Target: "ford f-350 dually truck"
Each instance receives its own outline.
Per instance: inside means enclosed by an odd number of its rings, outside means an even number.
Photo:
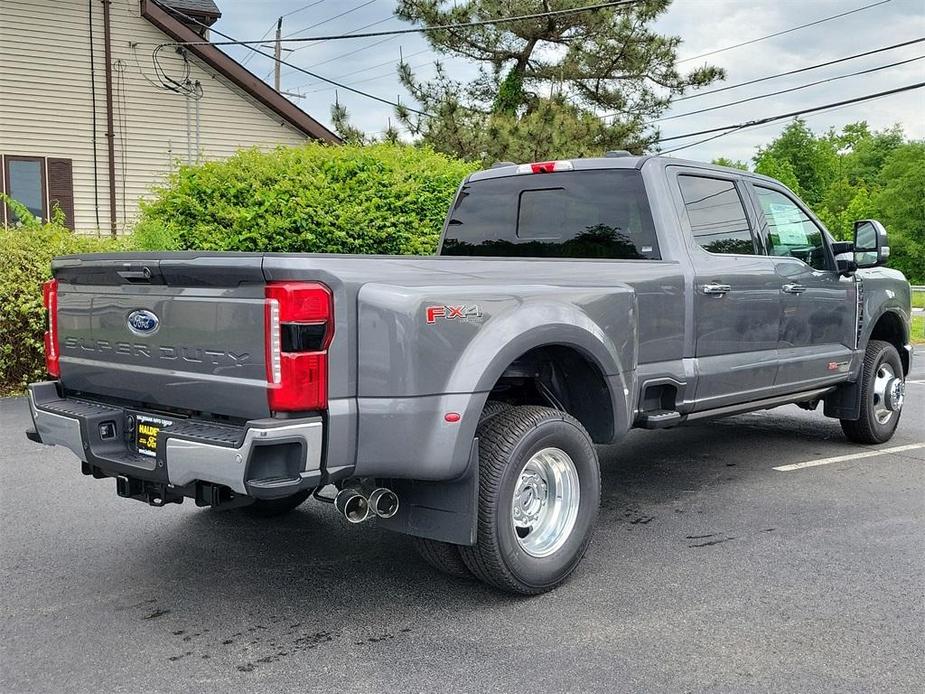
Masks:
[[[793,403],[839,419],[848,440],[871,445],[889,440],[899,421],[912,352],[909,342],[910,288],[901,273],[883,267],[889,253],[886,232],[876,220],[859,221],[853,242],[835,242],[806,205],[782,184],[760,175],[670,158],[614,156],[496,167],[469,176],[458,189],[435,258],[202,252],[83,255],[57,258],[44,292],[48,315],[46,358],[51,380],[28,387],[33,441],[67,447],[79,458],[84,475],[116,479],[117,494],[159,506],[192,498],[196,504],[268,515],[287,512],[314,494],[356,523],[375,516],[387,527],[413,536],[422,556],[438,569],[527,595],[547,591],[565,580],[586,552],[598,512],[601,476],[594,444],[617,443],[631,428],[656,429]]]

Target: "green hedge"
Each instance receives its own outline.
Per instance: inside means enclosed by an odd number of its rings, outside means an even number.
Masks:
[[[132,237],[118,241],[75,235],[58,222],[44,225],[31,221],[18,229],[0,229],[0,394],[19,392],[28,382],[44,376],[43,339],[45,317],[41,299],[41,283],[50,277],[50,262],[56,255],[113,250],[181,250],[186,249],[251,251],[419,254],[433,253],[447,209],[460,182],[475,166],[420,148],[390,145],[333,147],[310,144],[296,148],[281,148],[268,152],[244,150],[225,161],[182,167],[143,206],[143,212]],[[9,199],[26,220],[29,211]]]
[[[223,161],[182,167],[142,205],[142,214],[135,231],[134,245],[144,249],[188,249],[287,252],[375,253],[380,254],[427,254],[434,251],[446,212],[463,177],[477,167],[424,148],[388,144],[334,147],[318,144],[269,150],[246,149]]]
[[[102,240],[74,234],[57,223],[43,225],[30,225],[15,229],[0,228],[0,394],[19,392],[27,383],[44,377],[43,335],[45,328],[45,314],[42,306],[41,283],[51,277],[51,260],[55,255],[125,249],[125,241]]]

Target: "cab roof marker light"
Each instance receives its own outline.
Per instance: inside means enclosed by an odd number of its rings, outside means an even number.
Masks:
[[[570,160],[559,160],[557,161],[537,162],[519,165],[517,168],[517,174],[543,173],[547,173],[565,171],[574,171],[574,166]]]

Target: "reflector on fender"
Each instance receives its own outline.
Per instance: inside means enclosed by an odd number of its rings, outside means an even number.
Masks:
[[[321,283],[285,281],[268,283],[266,287],[265,330],[267,389],[268,404],[272,411],[299,411],[327,409],[327,350],[333,336],[333,301],[330,289]]]

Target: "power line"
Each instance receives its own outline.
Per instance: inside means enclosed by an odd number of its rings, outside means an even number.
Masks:
[[[350,51],[346,52],[319,62],[312,63],[312,67],[317,67],[365,51],[389,41],[394,40],[394,37],[387,37],[369,45]]]
[[[290,37],[316,27],[321,26],[341,17],[359,10],[377,1],[378,0],[366,0],[366,1],[348,10],[346,10],[322,21],[313,24],[288,34],[286,38]]]
[[[924,55],[885,65],[823,79],[789,88],[762,94],[710,107],[662,117],[649,122],[653,123],[665,121],[721,109],[749,102],[800,90],[826,83],[861,75],[868,74],[925,59]]]
[[[261,40],[265,39],[273,30],[277,24],[277,20],[274,20],[271,24],[269,28],[262,34]],[[247,64],[254,54],[249,52],[240,62],[242,66]]]
[[[397,108],[402,108],[419,115],[427,116],[432,115],[425,112],[406,105],[391,101],[322,76],[292,64],[282,59],[261,51],[245,42],[236,42],[228,36],[212,28],[211,31],[227,39],[234,45],[244,45],[250,50],[278,62],[297,71],[305,74],[315,79],[323,81],[345,90]],[[164,4],[159,0],[152,0],[161,8],[169,12],[182,17],[186,20],[204,26],[208,26],[176,9]],[[156,47],[155,51],[167,46],[176,45],[171,43],[165,43]],[[209,45],[219,45],[205,42]]]
[[[349,35],[367,28],[378,25],[398,18],[391,14],[390,16],[367,24],[351,31],[346,33]],[[327,41],[317,41],[317,42],[298,47],[292,51],[294,52],[322,44]]]
[[[281,18],[285,18],[313,7],[323,3],[328,0],[315,0],[315,1],[302,6],[296,9],[283,14]]]
[[[346,73],[334,76],[332,79],[341,79],[372,70],[387,65],[393,64],[394,60],[395,59],[382,62],[374,65],[368,66]],[[431,52],[430,47],[405,55],[404,58],[407,59],[425,53]],[[295,90],[312,85],[314,83],[305,83],[292,88]]]
[[[891,2],[891,0],[880,0],[877,2],[807,23],[735,44],[716,49],[681,60],[676,62],[680,63],[688,62],[719,53],[772,38],[826,22]]]
[[[876,54],[925,41],[925,37],[919,38],[883,47],[824,62],[776,74],[761,77],[731,85],[727,85],[722,87],[681,97],[674,99],[674,102],[683,101],[758,83],[781,77],[788,76],[848,61],[854,59]]]
[[[392,76],[392,72],[387,74],[382,74],[359,80],[353,82],[353,84],[360,84],[389,77]],[[322,88],[314,89],[307,92],[307,94],[311,94],[328,91],[336,88],[333,87],[324,87]],[[411,66],[411,69],[417,69],[431,65],[432,65],[437,61],[429,61]]]
[[[666,150],[661,150],[658,154],[663,155],[672,153],[686,149],[715,140],[742,130],[749,126],[744,125],[729,130],[689,144]]]
[[[661,142],[671,141],[701,135],[716,133],[722,131],[733,131],[747,127],[751,127],[780,120],[829,109],[834,107],[845,106],[881,97],[913,90],[925,87],[925,81],[876,93],[810,108],[791,112],[726,126],[722,126],[668,137],[660,138]]]
[[[394,36],[388,37],[371,44],[319,63],[313,63],[312,67],[316,67],[333,61],[339,58],[360,53],[392,40],[394,40]],[[353,30],[347,34],[361,31],[369,27],[377,25],[397,18],[393,14],[391,16],[375,21]],[[311,44],[306,44],[295,49],[291,49],[290,56],[296,52],[309,48],[315,47],[327,41],[319,41]]]
[[[335,76],[333,79],[341,79],[362,73],[366,73],[370,70],[389,65],[394,63],[394,58],[386,61],[373,65],[357,69],[350,72]],[[430,52],[430,47],[405,55],[403,59],[406,59]],[[308,86],[312,83],[307,83],[299,86]]]
[[[283,19],[307,9],[309,9],[328,0],[317,0],[307,4],[281,15],[279,19]],[[262,40],[267,37],[277,24],[277,21],[274,21],[261,37]],[[253,53],[249,53],[241,62],[242,65],[246,65],[253,56]]]
[[[286,42],[318,42],[322,41],[364,38],[411,34],[418,34],[446,30],[471,28],[481,26],[503,24],[534,19],[541,19],[636,4],[644,0],[613,0],[593,5],[528,14],[467,22],[373,32],[328,35],[286,38]],[[185,41],[169,42],[163,45],[182,46],[210,45],[214,46],[259,44],[264,40],[236,40],[232,39],[224,42],[198,41]],[[225,36],[216,31],[214,33]],[[881,0],[887,2],[892,0]]]
[[[764,123],[756,126],[744,125],[733,129],[698,141],[670,149],[660,151],[661,155],[672,153],[686,149],[733,134],[747,128],[756,130],[767,127],[775,123]],[[810,117],[846,108],[852,104],[845,104],[817,111]],[[885,98],[888,94],[873,97],[869,100],[874,100],[878,98]]]

